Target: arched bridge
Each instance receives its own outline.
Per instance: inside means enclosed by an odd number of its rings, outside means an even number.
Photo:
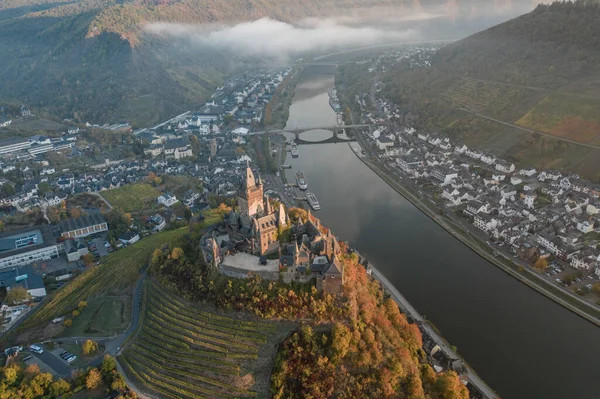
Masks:
[[[343,139],[334,134],[334,135],[326,139],[318,141],[308,141],[301,139],[297,137],[295,140],[295,144],[298,145],[307,145],[318,144],[339,143],[344,143],[356,141],[357,140],[353,138],[347,139]]]

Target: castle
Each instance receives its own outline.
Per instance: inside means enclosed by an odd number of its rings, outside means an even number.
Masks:
[[[276,280],[281,278],[286,282],[296,281],[305,282],[317,278],[317,287],[331,293],[340,293],[344,280],[344,271],[343,264],[340,260],[341,248],[335,236],[327,229],[322,228],[319,220],[308,212],[306,222],[300,217],[296,225],[290,225],[284,206],[280,204],[278,210],[274,210],[268,198],[264,197],[262,180],[247,166],[243,180],[238,192],[239,212],[232,211],[226,215],[222,224],[215,227],[201,238],[200,246],[206,264],[212,266],[215,271],[235,277],[244,278],[253,274],[258,274],[267,279]],[[280,246],[278,239],[281,231],[290,228],[291,243]],[[277,260],[267,260],[264,255],[278,253]]]

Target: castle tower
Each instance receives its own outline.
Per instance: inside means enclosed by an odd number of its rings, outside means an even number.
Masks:
[[[258,180],[257,180],[251,168],[247,164],[245,175],[239,194],[238,201],[241,215],[247,220],[263,213],[263,186],[259,176]]]
[[[279,207],[278,218],[278,225],[283,228],[287,226],[287,217],[283,203],[280,203]]]
[[[265,197],[265,214],[268,215],[272,214],[273,212],[272,207],[270,201],[268,197]]]

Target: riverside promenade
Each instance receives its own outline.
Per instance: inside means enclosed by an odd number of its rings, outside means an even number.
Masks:
[[[450,346],[426,321],[420,314],[380,271],[370,265],[373,277],[382,284],[384,288],[390,295],[404,313],[410,315],[423,332],[429,336],[441,349],[446,356],[451,359],[462,359]],[[465,376],[468,381],[479,390],[486,399],[496,399],[500,397],[463,361],[466,369]]]

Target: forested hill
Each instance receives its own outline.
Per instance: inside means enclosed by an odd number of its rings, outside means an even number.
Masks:
[[[522,166],[563,169],[596,180],[600,180],[600,108],[600,7],[599,0],[580,0],[573,2],[559,2],[548,5],[540,5],[531,12],[448,45],[438,51],[433,58],[431,67],[409,70],[404,64],[390,71],[384,77],[384,94],[402,107],[420,111],[419,127],[439,130],[468,145],[491,151]],[[497,120],[544,134],[532,133],[498,123]]]
[[[345,0],[325,1],[303,0],[67,0],[0,0],[0,52],[3,62],[0,72],[0,102],[15,104],[26,103],[37,114],[74,119],[80,122],[106,123],[126,120],[137,126],[146,126],[202,103],[232,70],[230,55],[211,50],[193,51],[183,46],[178,46],[142,32],[141,28],[146,22],[158,21],[199,23],[249,20],[266,16],[285,20],[310,16],[325,16],[337,13],[351,13],[358,5],[381,6],[403,3],[395,0]]]
[[[444,71],[452,71],[462,75],[496,79],[505,82],[558,87],[596,72],[600,61],[600,1],[586,1],[555,3],[548,5],[539,5],[534,11],[493,27],[447,46],[437,53],[434,63],[437,68]]]

